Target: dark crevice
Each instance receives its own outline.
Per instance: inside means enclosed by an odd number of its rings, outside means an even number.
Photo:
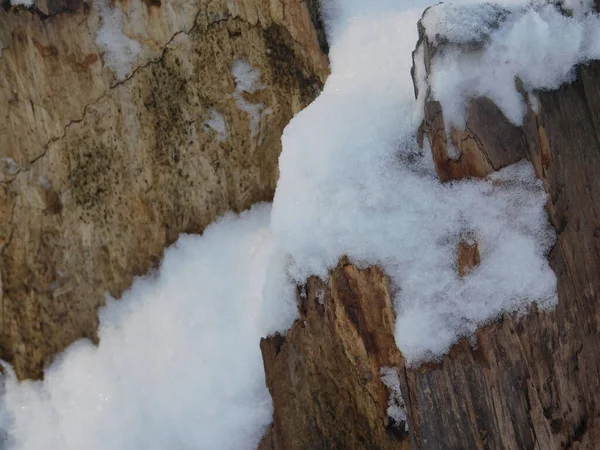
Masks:
[[[574,444],[577,442],[580,443],[584,436],[587,431],[589,422],[588,418],[585,414],[581,419],[577,426],[573,430],[573,434],[569,438],[568,442],[564,448],[569,449],[574,448]]]
[[[14,233],[15,229],[13,228],[12,228],[8,237],[5,243],[0,250],[0,257],[2,257],[5,251],[9,246],[11,243]],[[16,198],[16,196],[15,196],[11,212],[11,217],[9,221],[12,224],[17,203]]]
[[[324,55],[329,55],[329,45],[327,39],[326,30],[324,22],[321,0],[307,0],[307,4],[310,16],[315,30],[316,30],[319,46]]]
[[[316,76],[311,74],[310,70],[302,64],[297,63],[303,59],[296,56],[294,41],[289,31],[281,25],[275,23],[263,30],[263,36],[267,46],[270,51],[267,56],[274,73],[274,81],[281,84],[284,89],[289,90],[293,89],[292,82],[297,81],[303,96],[302,101],[307,104],[315,98],[322,88],[322,81]]]

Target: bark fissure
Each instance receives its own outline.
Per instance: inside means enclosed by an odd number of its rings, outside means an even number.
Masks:
[[[190,35],[199,24],[198,19],[202,10],[200,9],[196,12],[193,24],[189,30],[181,30],[175,33],[164,45],[158,58],[151,60],[135,68],[130,75],[123,79],[112,84],[108,89],[95,99],[85,105],[82,113],[80,117],[75,119],[70,119],[67,124],[63,127],[63,133],[59,136],[49,139],[43,146],[43,152],[28,162],[26,166],[19,166],[16,173],[9,179],[1,182],[3,184],[10,184],[17,178],[20,173],[27,172],[40,160],[45,157],[50,146],[66,138],[69,129],[72,125],[84,122],[89,108],[99,103],[109,95],[112,90],[127,84],[140,72],[149,67],[162,63],[170,44],[181,34]],[[208,27],[230,20],[232,17],[229,13],[227,17],[213,21],[208,23]]]

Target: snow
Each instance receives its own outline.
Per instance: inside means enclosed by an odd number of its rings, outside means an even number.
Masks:
[[[436,43],[470,44],[462,53],[449,44],[436,54],[429,77],[425,72],[422,47],[415,55],[420,97],[415,101],[410,71],[417,34],[416,24],[429,0],[327,0],[324,5],[331,50],[331,74],[321,95],[289,123],[283,135],[279,180],[273,206],[261,205],[239,216],[229,215],[207,229],[203,236],[184,236],[167,251],[159,272],[136,281],[120,302],[110,300],[101,313],[100,346],[79,340],[48,368],[44,381],[17,383],[9,365],[0,409],[3,426],[9,433],[8,449],[114,450],[127,448],[232,449],[254,448],[271,419],[271,402],[265,386],[259,343],[261,337],[289,327],[297,317],[294,282],[303,283],[310,274],[325,278],[343,254],[361,266],[380,264],[395,284],[396,341],[410,365],[440,358],[460,337],[472,337],[477,328],[507,312],[525,313],[534,301],[542,309],[556,305],[556,279],[545,257],[556,240],[544,209],[547,197],[530,163],[523,161],[481,180],[466,180],[443,184],[437,179],[428,142],[420,149],[416,142],[427,84],[443,106],[447,122],[460,127],[468,99],[482,94],[491,97],[513,123],[520,123],[525,106],[514,85],[515,75],[522,80],[533,108],[540,108],[534,90],[555,88],[571,79],[573,65],[600,56],[599,16],[588,14],[582,2],[571,19],[560,15],[553,8],[514,1],[501,3],[502,9],[466,1],[430,9],[424,25]],[[105,63],[123,77],[141,47],[122,33],[120,9],[98,4],[103,22],[97,41],[105,50]],[[244,60],[237,60],[231,68],[236,87],[232,97],[249,116],[252,135],[258,134],[264,105],[248,103],[244,94],[263,90],[260,71]],[[477,241],[482,262],[462,279],[457,272],[457,245],[465,235]],[[387,414],[398,423],[406,419],[396,368],[381,368],[382,381],[392,390]],[[219,111],[213,110],[205,124],[223,138],[228,126]]]
[[[264,89],[264,85],[260,82],[261,72],[257,69],[251,66],[247,60],[237,59],[232,66],[232,71],[236,84],[236,88],[233,95],[239,108],[243,111],[247,113],[250,121],[250,130],[253,137],[257,136],[260,130],[260,121],[263,115],[272,113],[270,109],[264,110],[264,104],[260,103],[251,103],[244,98],[244,92],[251,93]]]
[[[402,396],[398,371],[397,367],[380,367],[380,373],[383,384],[390,389],[390,395],[388,401],[388,406],[387,413],[397,427],[404,423],[404,430],[408,432],[408,423],[405,403]]]
[[[247,92],[252,93],[262,89],[264,89],[264,87],[260,81],[261,75],[260,71],[249,64],[248,60],[240,59],[236,59],[232,66],[232,71],[236,84],[237,90],[240,92]]]
[[[141,46],[139,42],[130,38],[123,33],[123,21],[124,15],[121,9],[116,5],[111,8],[109,0],[96,0],[94,3],[98,10],[102,21],[102,24],[96,36],[96,43],[104,52],[103,60],[105,65],[109,67],[115,74],[119,80],[122,80],[130,74],[134,63],[141,50]]]
[[[460,47],[446,48],[434,57],[430,79],[433,97],[441,102],[447,126],[464,127],[464,117],[468,99],[479,96],[486,96],[495,102],[507,118],[516,125],[520,126],[527,106],[515,86],[515,78],[519,78],[528,92],[538,89],[557,89],[562,84],[574,79],[574,66],[588,60],[600,58],[600,17],[594,14],[583,17],[565,17],[554,7],[547,5],[535,7],[512,7],[510,14],[505,8],[500,12],[488,5],[449,5],[430,8],[423,22],[434,43],[439,40],[436,36],[448,36],[454,42],[480,41],[488,37],[483,50],[479,52],[469,52]],[[457,27],[448,26],[448,17],[457,17]],[[497,16],[503,18],[502,26],[496,29]],[[465,23],[470,23],[463,33],[459,32]]]
[[[270,205],[260,205],[240,216],[228,215],[207,229],[203,236],[183,236],[166,252],[162,266],[157,273],[138,280],[120,301],[110,300],[100,314],[100,345],[96,348],[89,341],[81,340],[70,346],[46,372],[44,381],[17,383],[13,375],[6,376],[6,392],[2,398],[2,427],[10,434],[9,449],[61,450],[166,449],[254,449],[271,419],[272,405],[265,383],[259,343],[280,311],[285,316],[291,315],[281,304],[265,305],[262,293],[269,262],[277,253],[269,226]],[[281,292],[276,276],[270,282]]]
[[[491,3],[458,5],[451,3],[443,3],[427,9],[423,16],[422,24],[431,43],[435,45],[446,43],[462,44],[479,43],[488,37],[495,30],[499,27],[502,22],[508,15],[509,11],[500,5]]]
[[[203,124],[216,132],[217,138],[217,142],[222,142],[226,140],[229,136],[225,119],[223,115],[213,108],[208,111],[209,117]]]
[[[33,0],[11,0],[10,3],[11,4],[14,6],[23,6],[27,8],[28,8],[34,5],[35,1]]]
[[[325,291],[323,288],[319,288],[319,289],[317,292],[317,300],[320,305],[324,305],[325,297]]]
[[[284,131],[279,180],[273,206],[272,225],[279,246],[291,256],[290,274],[300,283],[311,274],[327,278],[328,272],[343,254],[363,266],[378,264],[386,270],[396,287],[396,341],[410,365],[439,358],[461,337],[472,335],[478,327],[506,312],[524,312],[533,301],[541,308],[552,308],[556,303],[556,279],[545,258],[555,239],[544,208],[547,197],[530,164],[525,162],[509,167],[485,180],[471,180],[442,184],[435,176],[428,147],[421,151],[416,144],[416,133],[422,118],[422,99],[415,101],[410,75],[411,53],[417,40],[416,24],[422,13],[422,8],[350,17],[345,28],[332,43],[330,54],[332,72],[320,97],[294,118]],[[474,234],[479,244],[482,263],[463,279],[459,277],[457,267],[457,246],[464,233]],[[468,72],[456,67],[457,75],[446,84],[448,90],[457,89],[459,99],[469,95],[468,83],[477,83]],[[514,19],[502,33],[514,39],[509,31],[528,18],[522,13],[522,19]],[[538,29],[523,27],[520,34],[538,36]],[[546,78],[536,78],[533,69],[528,84],[533,87]],[[456,86],[459,76],[468,77],[465,85]],[[461,37],[453,34],[453,40],[470,41],[472,36]],[[478,67],[476,55],[469,55],[474,60],[468,70]],[[545,61],[534,60],[541,64],[536,73],[543,73]],[[424,67],[416,73],[425,82]],[[509,95],[515,87],[504,84]],[[523,45],[522,52],[536,50]],[[438,66],[434,66],[434,77],[439,73]]]

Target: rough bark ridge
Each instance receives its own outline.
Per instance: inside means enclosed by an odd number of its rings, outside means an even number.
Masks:
[[[559,303],[555,311],[542,312],[533,307],[524,318],[509,315],[477,332],[476,346],[466,340],[458,342],[440,364],[427,364],[415,369],[398,365],[409,424],[410,447],[417,449],[596,449],[600,440],[600,223],[600,181],[597,176],[600,164],[600,61],[578,67],[576,81],[551,92],[536,92],[540,106],[536,114],[529,109],[522,127],[512,126],[490,99],[474,99],[470,106],[465,130],[453,130],[450,137],[446,136],[442,108],[432,98],[426,101],[423,129],[431,143],[434,159],[440,178],[445,181],[474,176],[481,177],[523,158],[531,159],[549,195],[548,214],[557,231],[558,241],[548,258],[558,278]],[[354,398],[342,403],[321,400],[337,395],[341,388],[331,389],[332,378],[345,383],[343,390],[365,397],[367,390],[358,379],[340,378],[339,373],[350,373],[348,353],[358,352],[362,344],[341,352],[339,346],[350,342],[334,335],[334,342],[329,341],[324,318],[323,324],[312,324],[314,347],[302,348],[301,323],[296,323],[283,341],[282,352],[264,351],[275,343],[261,345],[265,354],[265,369],[275,408],[272,435],[278,436],[271,448],[404,448],[406,440],[394,441],[382,434],[369,436],[369,442],[357,444],[354,438],[311,442],[302,437],[304,424],[312,420],[318,423],[321,436],[345,424],[335,413],[339,408],[350,417],[357,413]],[[339,302],[360,297],[363,310],[380,310],[381,303],[372,292],[375,282],[369,278],[365,284],[352,283]],[[457,251],[457,266],[467,268],[478,263],[477,244],[468,242]],[[303,375],[306,385],[295,391],[296,399],[283,398],[281,385]],[[316,368],[326,363],[328,370],[307,378],[296,361],[307,361]],[[461,152],[461,158],[451,159],[446,151],[449,138]],[[381,358],[376,347],[366,355],[374,362]],[[384,405],[380,403],[364,410],[381,412]],[[427,58],[431,58],[435,50],[425,41]],[[331,274],[330,289],[339,275],[337,271]],[[310,307],[301,317],[317,316]],[[383,320],[376,329],[389,329]],[[345,265],[345,271],[358,269]],[[282,422],[297,422],[291,427]]]
[[[490,100],[485,98],[474,99],[470,104],[465,130],[453,130],[450,140],[462,153],[458,160],[447,158],[443,113],[438,102],[426,101],[424,129],[429,138],[439,175],[442,180],[459,179],[468,176],[484,176],[523,158],[531,160],[550,197],[547,208],[551,222],[557,230],[558,240],[548,259],[558,278],[559,304],[554,312],[540,312],[534,308],[523,318],[506,316],[498,323],[479,330],[475,348],[463,342],[439,365],[407,371],[407,383],[411,392],[413,434],[418,447],[447,448],[596,448],[600,438],[600,303],[600,210],[597,199],[600,194],[600,183],[595,175],[600,165],[600,61],[578,67],[576,81],[551,92],[535,92],[540,104],[537,114],[529,109],[522,128],[511,125]]]
[[[96,339],[97,308],[103,304],[106,290],[116,297],[131,284],[133,276],[145,273],[160,259],[164,247],[174,241],[180,232],[198,232],[226,210],[243,210],[258,201],[271,199],[278,176],[277,164],[282,130],[292,116],[316,97],[328,73],[328,59],[322,51],[313,2],[292,0],[195,0],[105,2],[105,7],[123,10],[123,34],[139,43],[141,49],[126,76],[115,75],[110,67],[110,52],[99,47],[96,36],[104,21],[99,1],[92,4],[74,0],[39,0],[32,10],[6,7],[0,11],[0,179],[0,357],[13,363],[19,378],[42,376],[45,362],[80,336]],[[251,93],[239,90],[231,70],[235,61],[244,61],[260,72],[259,85]]]
[[[332,271],[327,284],[316,278],[311,278],[298,294],[300,318],[285,336],[278,335],[261,340],[261,344],[268,386],[275,406],[274,422],[259,448],[263,450],[304,448],[309,449],[334,448],[339,449],[390,448],[408,448],[408,441],[404,423],[395,424],[388,419],[387,412],[390,391],[383,383],[380,374],[381,367],[396,367],[402,365],[402,358],[394,340],[393,332],[395,319],[389,282],[382,270],[375,268],[360,270],[343,259],[336,269]]]

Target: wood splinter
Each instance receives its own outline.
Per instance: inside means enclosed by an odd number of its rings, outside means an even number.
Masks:
[[[465,278],[472,270],[480,264],[480,256],[477,241],[472,237],[463,237],[458,245],[458,271],[461,278]]]

